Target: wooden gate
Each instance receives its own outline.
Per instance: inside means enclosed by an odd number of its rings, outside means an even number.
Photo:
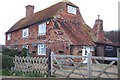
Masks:
[[[67,55],[59,55],[52,53],[51,54],[51,75],[56,75],[58,77],[64,77],[69,78],[67,77],[76,78],[118,78],[117,73],[118,73],[117,70],[117,65],[113,64],[118,60],[116,57],[100,57],[92,56],[91,52],[90,54],[89,52],[88,56],[83,56]],[[108,64],[106,64],[100,63],[99,59],[100,60],[106,60],[111,62]],[[75,62],[74,59],[74,58],[80,58],[78,59],[82,58],[81,59],[79,62]],[[88,62],[87,60],[87,63],[83,63],[83,61],[87,58]]]

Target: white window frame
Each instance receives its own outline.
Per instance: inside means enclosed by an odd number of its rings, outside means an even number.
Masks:
[[[29,28],[26,28],[22,30],[22,38],[28,38],[29,34]]]
[[[67,7],[67,12],[72,14],[76,14],[77,8],[69,5]]]
[[[38,44],[38,55],[46,55],[46,44]],[[45,49],[43,53],[42,51],[43,47]]]
[[[9,34],[11,33],[7,34],[7,40],[11,40],[11,34]]]
[[[42,35],[46,35],[46,23],[41,23],[43,24],[39,24],[38,27],[38,36]]]

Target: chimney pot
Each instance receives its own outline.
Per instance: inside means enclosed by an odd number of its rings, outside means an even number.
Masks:
[[[100,19],[100,15],[98,15],[98,19]]]
[[[27,17],[31,16],[34,12],[34,6],[32,5],[27,5],[26,8],[26,17]]]

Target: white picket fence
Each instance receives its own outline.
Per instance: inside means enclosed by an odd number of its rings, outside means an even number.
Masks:
[[[15,56],[14,63],[14,68],[13,66],[12,70],[17,71],[28,72],[26,73],[30,72],[41,73],[47,73],[48,69],[48,58],[44,57],[26,57],[22,56],[24,57]]]

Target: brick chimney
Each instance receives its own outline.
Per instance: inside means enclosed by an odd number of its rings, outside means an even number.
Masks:
[[[63,0],[63,2],[71,2],[68,0]]]
[[[28,17],[34,13],[34,6],[32,5],[27,5],[26,8],[26,17]]]
[[[93,39],[97,42],[104,42],[104,36],[103,25],[103,21],[104,20],[100,19],[100,15],[98,15],[98,19],[96,20],[95,21],[94,27],[92,29],[92,34],[94,34],[95,38]]]

